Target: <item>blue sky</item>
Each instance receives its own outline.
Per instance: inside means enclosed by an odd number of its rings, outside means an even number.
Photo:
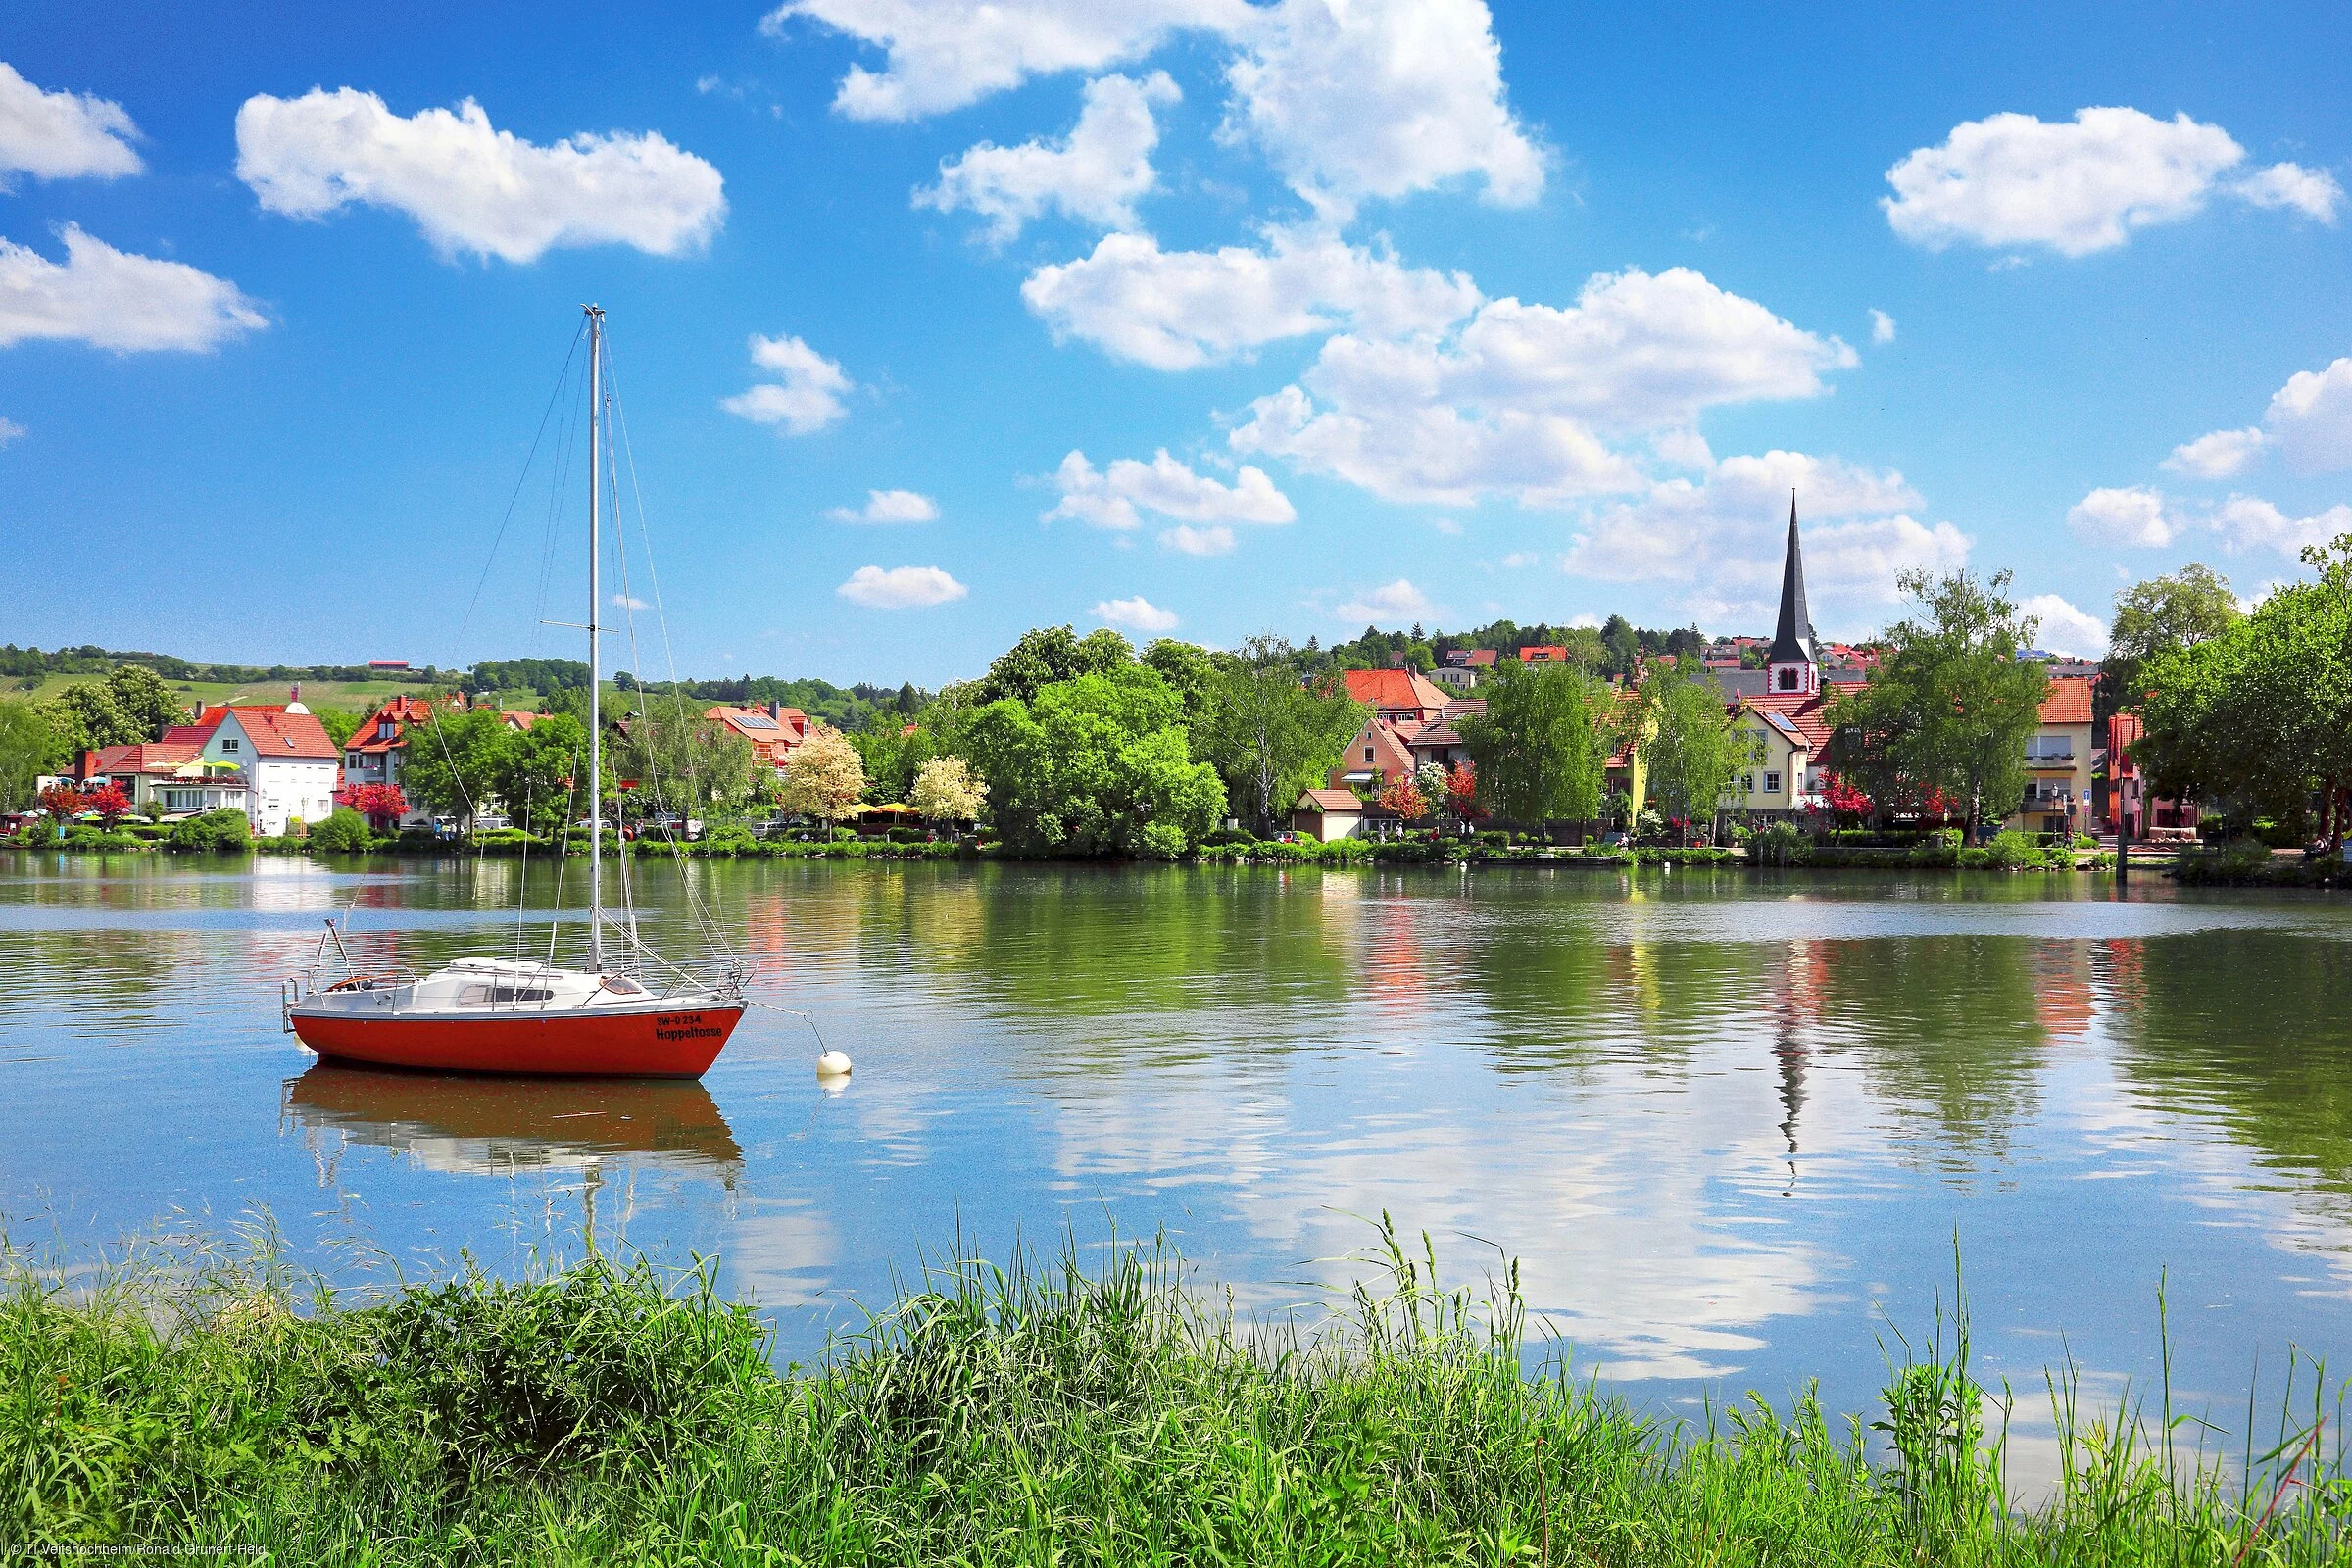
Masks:
[[[413,7],[394,23],[341,8],[20,7],[0,40],[0,642],[145,647],[246,662],[569,653],[577,540],[546,553],[544,490],[490,552],[586,299],[606,306],[678,669],[933,683],[970,673],[1027,625],[1067,620],[1227,644],[1263,628],[1329,639],[1383,625],[1603,617],[1765,632],[1789,487],[1799,490],[1819,629],[1855,636],[1886,621],[1903,565],[2012,567],[2051,645],[2091,653],[2118,586],[2197,558],[2251,594],[2297,571],[2295,546],[2352,527],[2352,26],[2332,8],[1989,7],[1926,24],[1884,8],[1637,12],[1458,0],[800,0],[783,8]]]

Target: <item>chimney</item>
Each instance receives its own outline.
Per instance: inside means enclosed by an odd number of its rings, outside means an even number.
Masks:
[[[79,778],[85,782],[94,775],[97,769],[98,754],[95,750],[85,750],[82,755]]]
[[[770,701],[768,706],[770,717],[780,721],[782,716],[783,706],[780,699]]]

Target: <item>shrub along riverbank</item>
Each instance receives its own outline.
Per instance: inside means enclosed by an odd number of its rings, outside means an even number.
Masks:
[[[2339,1562],[2351,1504],[2335,1409],[2288,1410],[2275,1451],[2227,1471],[2173,1448],[2169,1428],[2076,1413],[2065,1376],[2052,1383],[2067,1478],[2046,1504],[2021,1512],[2003,1501],[2000,1430],[1986,1430],[1964,1338],[1891,1377],[1877,1448],[1809,1400],[1781,1412],[1752,1396],[1692,1425],[1648,1419],[1552,1365],[1527,1373],[1515,1292],[1491,1304],[1436,1290],[1434,1259],[1408,1257],[1388,1231],[1373,1278],[1323,1333],[1249,1328],[1184,1291],[1171,1254],[1131,1248],[1091,1277],[1076,1265],[936,1271],[809,1369],[773,1370],[758,1317],[714,1296],[709,1270],[680,1280],[598,1260],[517,1285],[472,1274],[364,1305],[299,1291],[281,1272],[230,1264],[117,1271],[74,1297],[17,1257],[0,1266],[0,1539],[28,1547],[259,1548],[276,1562],[315,1564],[959,1562],[2010,1564]]]
[[[1428,834],[1374,840],[1349,838],[1331,842],[1260,840],[1242,834],[1218,834],[1180,860],[1193,863],[1345,867],[1552,862],[1577,864],[1754,866],[1777,868],[2045,871],[2112,868],[2112,857],[2081,855],[2067,845],[2041,845],[2034,834],[2001,833],[1988,845],[1963,848],[1953,834],[1904,846],[1818,843],[1799,833],[1765,830],[1742,848],[1638,845],[1556,847],[1523,837],[1482,832],[1470,838]],[[82,853],[157,850],[175,853],[229,852],[320,856],[364,855],[433,858],[540,856],[554,852],[554,843],[510,829],[450,841],[422,834],[373,837],[357,843],[318,836],[241,839],[220,832],[106,833],[83,827],[60,839],[17,839],[17,848]],[[755,839],[748,831],[723,829],[684,845],[608,836],[607,854],[718,859],[1055,859],[1067,857],[1012,851],[994,841],[927,842],[910,833],[875,840],[847,835],[815,840]],[[571,857],[586,854],[585,833],[573,833],[562,847]]]

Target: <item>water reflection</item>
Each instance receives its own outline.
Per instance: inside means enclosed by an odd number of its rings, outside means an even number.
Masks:
[[[1823,1376],[1832,1404],[1859,1410],[1879,1386],[1881,1333],[1929,1321],[1959,1232],[1987,1367],[2029,1389],[2066,1344],[2089,1365],[2149,1374],[2155,1282],[2171,1282],[2179,1387],[2239,1396],[2254,1346],[2338,1349],[2352,1331],[2352,912],[2327,900],[2189,895],[2087,879],[1494,871],[1395,873],[790,862],[636,867],[637,906],[657,946],[691,953],[700,939],[689,888],[758,966],[761,1002],[809,1011],[858,1067],[844,1093],[819,1093],[805,1023],[756,1009],[704,1086],[461,1081],[313,1065],[277,1028],[276,976],[307,961],[324,912],[347,909],[363,964],[420,966],[528,939],[544,954],[552,868],[500,861],[232,871],[151,858],[122,864],[0,856],[0,1105],[40,1107],[0,1135],[0,1220],[52,1206],[108,1239],[171,1209],[267,1203],[299,1230],[305,1208],[344,1197],[386,1248],[468,1246],[526,1225],[535,1195],[611,1197],[647,1172],[632,1239],[722,1256],[729,1285],[776,1309],[787,1354],[810,1351],[845,1298],[877,1301],[925,1247],[1004,1253],[1013,1240],[1169,1228],[1211,1284],[1272,1308],[1348,1279],[1370,1215],[1432,1232],[1450,1276],[1474,1279],[1495,1248],[1522,1258],[1530,1301],[1583,1359],[1662,1398]]]
[[[538,1080],[374,1070],[320,1062],[284,1084],[283,1115],[309,1135],[331,1131],[350,1141],[396,1150],[425,1168],[446,1173],[502,1174],[530,1169],[579,1169],[615,1156],[629,1156],[644,1165],[715,1178],[732,1189],[745,1155],[711,1095],[698,1082],[651,1080]]]

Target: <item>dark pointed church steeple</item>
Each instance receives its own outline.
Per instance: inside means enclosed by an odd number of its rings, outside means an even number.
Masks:
[[[1766,658],[1771,690],[1811,692],[1818,689],[1816,641],[1809,614],[1799,544],[1795,495],[1792,491],[1782,591],[1774,640]]]

